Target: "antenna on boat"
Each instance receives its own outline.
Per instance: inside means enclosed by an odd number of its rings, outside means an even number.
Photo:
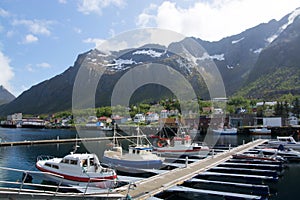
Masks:
[[[77,149],[81,146],[78,145],[78,140],[77,135],[76,133],[75,144],[73,147],[73,151],[70,153],[72,154],[76,153]]]

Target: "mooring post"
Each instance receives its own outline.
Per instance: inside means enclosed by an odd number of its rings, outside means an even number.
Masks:
[[[186,156],[185,161],[185,167],[188,167],[188,156]]]

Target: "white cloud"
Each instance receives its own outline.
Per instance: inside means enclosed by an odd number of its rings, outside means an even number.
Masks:
[[[159,7],[155,4],[150,4],[150,6],[148,8],[144,9],[144,10],[139,16],[136,22],[137,25],[141,27],[146,27],[153,23],[155,21],[155,17],[152,13]]]
[[[38,38],[35,36],[31,34],[27,34],[29,35],[26,35],[24,40],[23,43],[26,44],[33,43],[38,41]]]
[[[12,24],[15,26],[18,25],[24,25],[31,33],[36,34],[43,35],[47,35],[47,36],[51,34],[51,31],[49,29],[50,25],[54,23],[52,21],[44,20],[38,20],[34,19],[36,20],[14,20]]]
[[[9,12],[1,8],[0,9],[0,16],[3,17],[8,17],[10,15]]]
[[[174,2],[166,1],[158,6],[155,13],[146,9],[139,15],[136,21],[137,26],[142,27],[149,26],[154,21],[156,26],[160,28],[172,30],[186,35],[187,36],[193,36],[208,40],[218,40],[224,37],[237,34],[247,29],[255,26],[263,22],[267,22],[273,19],[278,20],[295,9],[300,6],[300,0],[289,0],[289,4],[284,0],[213,0],[211,1],[200,1],[187,8],[183,8],[177,5]]]
[[[12,87],[11,89],[10,80],[14,77],[14,73],[12,67],[10,65],[10,59],[7,57],[1,52],[0,53],[0,72],[1,70],[0,77],[0,85],[2,85],[7,89],[10,91],[11,91]]]
[[[37,67],[44,68],[51,68],[51,65],[48,63],[45,62],[37,64]]]
[[[73,30],[78,34],[81,34],[82,32],[83,31],[79,28],[75,27]]]
[[[125,5],[125,1],[123,0],[81,0],[79,4],[78,5],[78,11],[88,15],[89,14],[93,13],[100,14],[101,16],[102,12],[102,8],[103,9],[112,5],[116,6],[117,7],[121,7]]]
[[[30,64],[26,65],[26,67],[27,71],[32,72],[34,72],[34,70],[31,64]]]
[[[105,40],[97,38],[88,38],[86,39],[82,42],[87,43],[91,43],[95,45],[95,48],[100,45],[104,42],[105,42]]]
[[[67,0],[58,0],[58,2],[62,4],[66,4],[67,2]]]

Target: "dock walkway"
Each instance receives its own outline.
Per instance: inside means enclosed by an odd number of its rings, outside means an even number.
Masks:
[[[155,195],[165,190],[172,188],[172,187],[182,183],[187,180],[192,178],[200,173],[205,171],[231,158],[231,156],[238,153],[242,153],[250,149],[267,142],[268,140],[259,139],[237,147],[222,153],[218,153],[217,155],[211,156],[193,163],[184,168],[178,168],[165,173],[161,174],[139,181],[135,183],[135,189],[130,190],[128,194],[135,199],[146,199]],[[120,192],[124,195],[126,195],[128,191],[125,191],[120,188],[122,192]],[[128,187],[127,185],[123,187]]]
[[[83,142],[100,141],[111,140],[114,138],[112,137],[95,137],[93,138],[79,138],[61,139],[54,139],[44,140],[26,141],[28,140],[22,141],[4,142],[0,142],[0,147],[9,146],[22,146],[33,145],[50,144],[69,143]],[[117,139],[126,139],[135,138],[138,136],[118,136]]]

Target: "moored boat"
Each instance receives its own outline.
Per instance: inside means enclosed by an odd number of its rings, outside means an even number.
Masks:
[[[232,155],[232,158],[236,159],[240,159],[255,160],[272,161],[285,161],[283,157],[279,156],[274,154],[275,155],[264,155],[262,151],[261,153],[255,154],[238,154]]]
[[[224,128],[213,129],[213,133],[223,135],[236,135],[237,133],[237,128],[232,128],[222,127]]]
[[[254,135],[270,135],[271,134],[271,130],[266,128],[267,127],[261,127],[263,128],[259,128],[249,129],[250,133]]]
[[[192,142],[191,137],[188,135],[184,135],[183,133],[183,135],[170,138],[159,138],[157,141],[157,146],[154,147],[153,151],[158,154],[160,155],[169,156],[195,156],[195,155],[199,156],[206,157],[210,151],[210,148],[203,142]]]
[[[129,146],[128,152],[124,153],[122,147],[118,142],[116,138],[117,133],[114,127],[114,132],[113,141],[110,149],[104,151],[104,156],[103,154],[102,162],[111,167],[119,171],[130,173],[143,173],[150,169],[160,169],[163,164],[163,159],[155,154],[151,153],[153,149],[145,135],[140,134],[140,130],[138,126],[137,131],[137,142],[134,144]],[[143,144],[143,139],[147,140],[149,144]]]
[[[300,142],[296,142],[294,138],[291,136],[276,136],[278,137],[274,140],[269,140],[268,145],[268,146],[277,148],[278,147],[280,146],[278,145],[283,145],[285,147],[291,148],[298,151],[300,150]]]
[[[58,158],[49,156],[39,156],[36,163],[36,168],[43,172],[49,172],[44,175],[43,179],[45,180],[63,184],[66,185],[85,185],[97,187],[102,188],[112,188],[115,184],[117,177],[116,172],[112,169],[108,168],[104,168],[100,163],[98,158],[96,154],[84,153],[72,153],[71,153],[62,158]]]

